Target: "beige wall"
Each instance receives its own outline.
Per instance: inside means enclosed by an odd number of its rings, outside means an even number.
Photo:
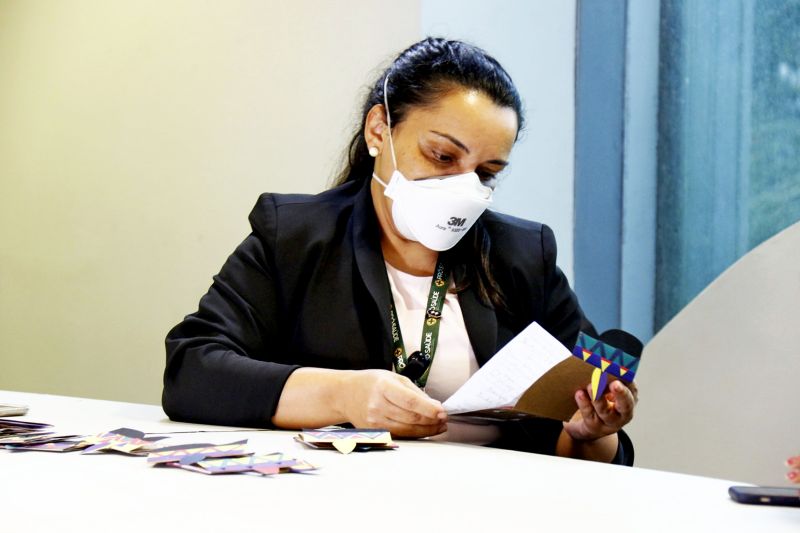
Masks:
[[[500,2],[481,0],[457,0],[458,9],[453,9],[453,3],[439,0],[421,0],[423,32],[455,38],[466,38],[490,52],[512,76],[525,105],[527,122],[523,133],[512,151],[509,167],[503,174],[496,189],[492,209],[528,219],[546,223],[553,229],[558,245],[558,263],[569,280],[574,280],[573,271],[575,135],[575,94],[576,0],[504,0]]]
[[[419,2],[404,2],[402,11],[388,1],[201,2],[197,1],[3,1],[0,5],[0,365],[0,388],[159,403],[164,356],[163,339],[168,329],[194,308],[223,261],[248,231],[246,216],[260,191],[319,191],[328,183],[355,117],[356,101],[378,65],[420,36]]]

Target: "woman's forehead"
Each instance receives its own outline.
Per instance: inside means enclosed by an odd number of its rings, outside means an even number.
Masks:
[[[517,135],[518,121],[516,113],[512,108],[497,105],[491,98],[479,91],[472,89],[455,89],[444,94],[430,105],[411,108],[406,115],[403,129],[412,128],[419,130],[418,133],[429,132],[454,137],[469,148],[473,145],[492,145],[510,152]]]

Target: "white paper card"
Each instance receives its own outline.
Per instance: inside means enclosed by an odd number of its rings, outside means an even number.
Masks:
[[[493,409],[513,406],[531,385],[554,366],[572,355],[562,344],[534,321],[498,352],[451,396],[442,404],[449,414],[457,414],[486,409]]]
[[[28,407],[24,405],[6,404],[0,403],[0,417],[24,415],[28,412]]]

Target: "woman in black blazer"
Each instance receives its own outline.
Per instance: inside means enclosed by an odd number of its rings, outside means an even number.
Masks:
[[[421,340],[420,351],[410,355],[396,335],[399,321],[387,267],[414,276],[444,276],[439,284],[463,315],[462,339],[479,366],[534,320],[571,349],[583,320],[576,298],[557,264],[554,233],[545,225],[487,211],[496,176],[506,164],[523,121],[521,100],[508,74],[486,52],[462,42],[428,38],[404,50],[375,84],[363,107],[363,119],[350,144],[347,164],[336,187],[317,195],[262,194],[250,216],[252,232],[226,262],[194,314],[188,316],[168,334],[163,406],[172,419],[227,425],[294,428],[350,423],[357,427],[383,427],[402,437],[432,436],[447,430],[447,416],[440,403],[422,390],[438,352],[464,348]],[[607,397],[593,403],[585,390],[576,392],[576,416],[568,423],[545,421],[506,430],[497,445],[603,461],[630,462],[632,449],[620,429],[632,418],[636,391],[614,381]],[[426,310],[424,331],[432,331],[448,320],[448,307],[443,311]],[[438,304],[433,283],[429,304]]]

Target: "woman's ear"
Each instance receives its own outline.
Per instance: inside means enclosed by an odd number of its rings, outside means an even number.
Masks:
[[[385,110],[383,104],[375,104],[369,111],[366,116],[364,135],[367,146],[371,153],[376,149],[378,154],[382,153],[384,149],[385,135],[387,131],[387,126]]]

